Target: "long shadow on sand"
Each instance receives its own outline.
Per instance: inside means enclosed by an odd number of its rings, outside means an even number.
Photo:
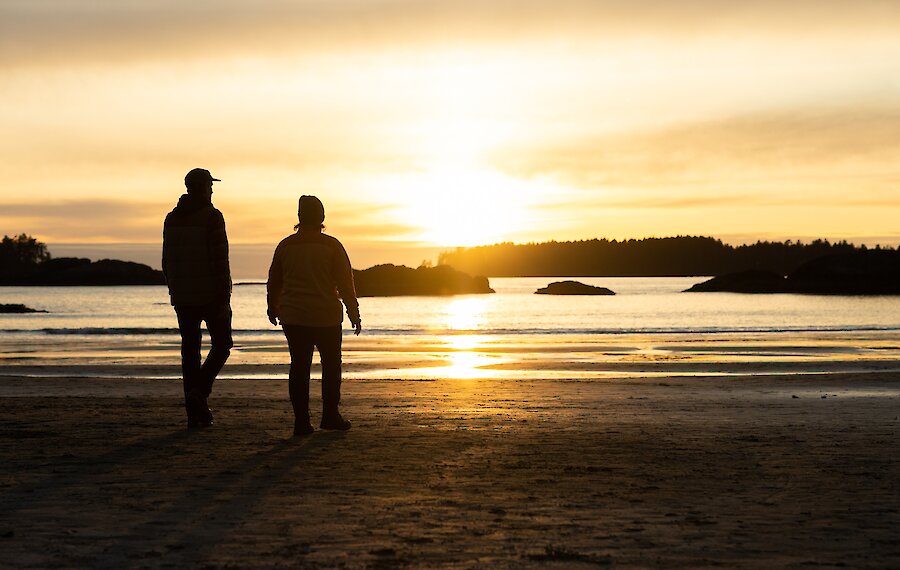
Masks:
[[[201,485],[195,484],[184,493],[167,509],[153,514],[149,520],[122,532],[113,545],[93,554],[93,565],[103,567],[116,566],[125,560],[138,561],[153,557],[163,557],[161,561],[179,565],[197,565],[207,558],[209,553],[224,542],[240,526],[241,520],[269,494],[294,472],[298,470],[311,453],[324,449],[344,438],[346,434],[318,432],[312,436],[285,440],[238,463],[233,463],[203,479]]]
[[[138,461],[148,453],[167,448],[190,439],[193,434],[184,430],[141,439],[96,455],[85,457],[63,452],[59,456],[52,458],[52,474],[38,480],[28,480],[0,494],[0,507],[2,507],[2,518],[12,520],[19,511],[27,510],[45,502],[62,500],[70,489],[93,483],[100,476],[117,466]],[[14,439],[20,430],[11,430],[7,435]],[[67,472],[66,468],[75,468]]]

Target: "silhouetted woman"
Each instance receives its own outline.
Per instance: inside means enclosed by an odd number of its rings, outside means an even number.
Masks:
[[[281,324],[288,342],[291,359],[289,378],[289,391],[295,417],[294,435],[305,435],[313,432],[309,414],[309,386],[311,365],[314,347],[319,350],[322,366],[322,390],[323,412],[320,425],[321,429],[348,430],[351,425],[339,412],[341,378],[342,298],[348,316],[358,335],[362,329],[350,260],[339,240],[323,234],[324,206],[317,197],[303,195],[299,201],[297,232],[281,241],[275,251],[267,282],[268,318],[273,325]]]

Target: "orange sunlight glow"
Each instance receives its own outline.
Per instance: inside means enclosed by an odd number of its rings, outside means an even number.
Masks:
[[[500,241],[514,231],[524,229],[523,221],[527,216],[527,206],[517,200],[512,181],[487,171],[433,170],[421,175],[411,177],[412,188],[419,188],[419,199],[409,200],[405,209],[407,222],[419,229],[415,236],[419,241],[439,246],[470,246]]]
[[[545,182],[517,179],[476,164],[454,164],[447,162],[417,173],[397,177],[391,182],[395,192],[397,221],[413,228],[412,239],[434,246],[447,247],[481,245],[514,239],[518,235],[526,235],[536,222],[536,206],[555,193]]]
[[[418,102],[411,111],[405,141],[416,157],[416,167],[404,173],[398,173],[389,180],[398,223],[412,227],[411,239],[433,246],[446,247],[479,245],[512,239],[512,235],[528,235],[535,205],[546,201],[551,194],[545,183],[508,175],[495,169],[489,163],[492,154],[524,136],[519,124],[505,116],[522,101],[511,97],[504,86],[493,80],[498,71],[495,66],[485,64],[472,55],[450,53],[418,73],[426,79],[417,84]]]

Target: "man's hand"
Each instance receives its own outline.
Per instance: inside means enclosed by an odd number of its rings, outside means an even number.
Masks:
[[[359,335],[362,329],[361,321],[354,323],[352,323],[354,327],[354,333],[357,337]]]
[[[271,324],[275,326],[278,326],[279,322],[278,323],[278,318],[277,316],[270,313],[268,315],[268,319]]]

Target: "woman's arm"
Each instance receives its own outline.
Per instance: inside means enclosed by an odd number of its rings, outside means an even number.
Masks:
[[[348,317],[355,329],[357,336],[361,331],[361,321],[353,276],[351,263],[344,247],[338,242],[339,247],[335,249],[336,255],[336,283],[338,291],[345,306]]]

